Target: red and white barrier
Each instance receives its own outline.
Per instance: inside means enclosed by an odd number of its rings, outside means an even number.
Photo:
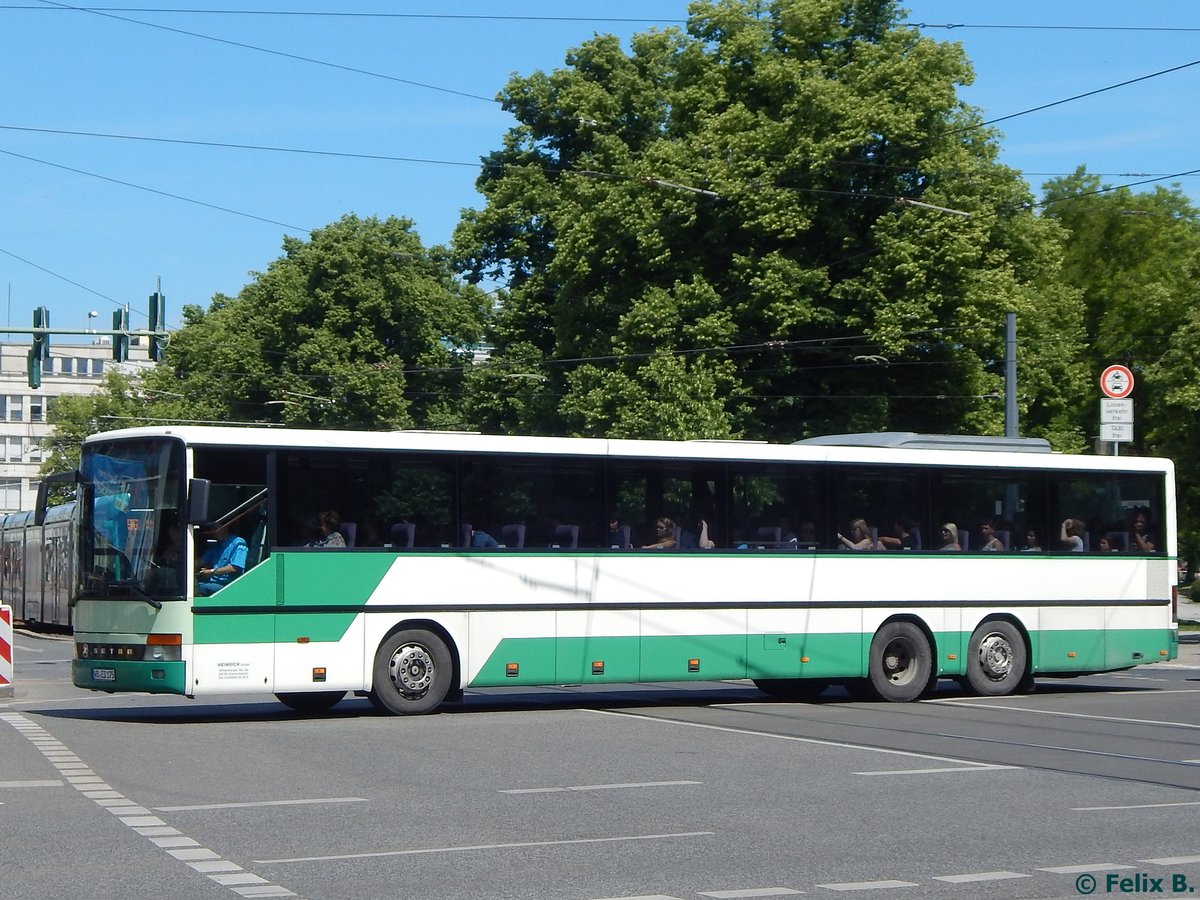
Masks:
[[[0,698],[10,698],[14,696],[13,679],[14,672],[13,663],[13,627],[12,610],[10,606],[0,605]]]

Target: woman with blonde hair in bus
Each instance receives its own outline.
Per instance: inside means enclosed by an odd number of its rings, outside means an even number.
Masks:
[[[849,530],[851,534],[847,537],[838,532],[837,538],[845,548],[853,550],[870,550],[877,549],[876,541],[872,538],[869,527],[864,518],[857,518],[851,521]]]

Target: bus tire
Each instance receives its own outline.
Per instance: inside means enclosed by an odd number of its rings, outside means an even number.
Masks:
[[[933,669],[932,650],[925,634],[918,626],[910,622],[900,621],[885,624],[876,633],[871,643],[868,674],[870,685],[882,700],[893,702],[908,702],[918,699],[927,688]]]
[[[439,706],[449,691],[453,669],[451,654],[443,641],[431,632],[419,629],[411,629],[397,632],[387,637],[380,645],[374,660],[371,699],[376,708],[398,715],[418,715],[432,712]]]
[[[278,701],[293,710],[302,713],[319,713],[327,711],[343,699],[346,691],[320,691],[318,692],[296,692],[276,693],[275,696]]]
[[[828,681],[822,679],[796,678],[786,679],[753,679],[755,686],[764,693],[775,698],[797,700],[801,701],[815,699],[821,695],[829,685]]]
[[[976,693],[985,696],[1003,696],[1017,691],[1026,680],[1028,664],[1026,644],[1018,628],[1006,620],[988,620],[976,628],[970,639],[966,664],[967,679],[970,686]]]

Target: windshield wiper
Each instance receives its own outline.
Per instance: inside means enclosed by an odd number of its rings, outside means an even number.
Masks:
[[[104,585],[105,589],[124,588],[151,606],[156,609],[162,609],[162,603],[144,591],[135,582],[109,582]]]

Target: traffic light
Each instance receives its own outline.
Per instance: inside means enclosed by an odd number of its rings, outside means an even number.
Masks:
[[[126,309],[113,310],[113,330],[112,357],[115,362],[124,362],[128,359],[130,344],[130,338],[128,333],[129,325],[129,315]]]
[[[149,339],[149,356],[151,360],[156,362],[161,360],[166,346],[165,317],[165,299],[160,290],[149,296],[149,329],[152,333]]]
[[[27,365],[28,383],[30,387],[35,389],[40,388],[42,381],[42,362],[50,358],[50,341],[49,332],[36,329],[49,329],[49,309],[43,306],[33,309],[33,328],[32,345],[28,354]]]
[[[48,330],[41,333],[34,332],[32,341],[34,354],[41,360],[46,360],[50,358],[50,336]],[[33,314],[33,329],[49,329],[50,323],[49,311],[47,307],[41,306],[34,309]]]
[[[28,353],[27,362],[28,383],[30,388],[36,389],[41,387],[42,379],[42,359],[32,347]]]

